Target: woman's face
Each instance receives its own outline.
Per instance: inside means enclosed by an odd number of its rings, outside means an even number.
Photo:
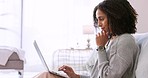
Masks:
[[[105,13],[104,13],[100,10],[98,9],[96,13],[96,17],[98,20],[98,25],[103,31],[108,32],[109,32],[110,28],[108,24],[107,14],[106,16]],[[110,32],[111,32],[111,31],[110,30]]]

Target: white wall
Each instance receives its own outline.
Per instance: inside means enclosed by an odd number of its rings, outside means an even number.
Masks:
[[[148,8],[147,10],[148,4],[147,6],[148,1],[146,0],[129,0],[129,1],[133,7],[134,7],[138,14],[139,14],[138,19],[137,29],[139,33],[146,32],[148,32],[148,24],[147,20],[148,16],[147,13],[148,15]]]

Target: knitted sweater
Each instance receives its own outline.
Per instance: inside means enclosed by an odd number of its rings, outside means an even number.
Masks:
[[[133,36],[129,34],[125,34],[121,35],[114,39],[110,44],[106,50],[100,51],[100,50],[96,52],[97,54],[96,61],[95,59],[93,65],[87,67],[90,69],[90,76],[88,76],[80,75],[80,78],[135,78],[135,71],[138,57],[139,53],[139,50],[138,45],[137,45]]]

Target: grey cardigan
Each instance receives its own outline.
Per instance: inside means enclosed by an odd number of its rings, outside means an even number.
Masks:
[[[120,36],[119,36],[111,42],[107,49],[103,51],[100,51],[100,50],[95,53],[97,53],[97,57],[94,59],[97,59],[92,62],[95,62],[91,65],[86,67],[89,69],[90,69],[90,76],[88,76],[80,75],[80,78],[135,78],[135,72],[137,61],[137,59],[139,55],[139,49],[137,45],[133,36],[129,34],[124,34]]]

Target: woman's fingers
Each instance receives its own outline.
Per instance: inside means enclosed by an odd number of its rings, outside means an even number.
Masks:
[[[96,44],[99,46],[105,46],[106,42],[107,44],[108,38],[107,32],[103,31],[102,31],[96,35]]]
[[[69,71],[73,71],[73,69],[71,67],[64,65],[60,67],[59,70],[60,71],[65,71],[63,72]]]
[[[59,71],[63,71],[64,72],[71,78],[77,78],[74,76],[77,76],[71,67],[64,65],[60,67],[59,70]]]
[[[65,65],[61,66],[58,70],[61,71],[65,70],[66,66],[65,68]]]

